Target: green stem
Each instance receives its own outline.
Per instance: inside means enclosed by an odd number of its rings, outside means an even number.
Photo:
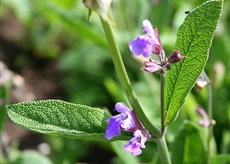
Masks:
[[[161,163],[164,164],[171,164],[171,162],[167,146],[164,134],[162,137],[157,139],[156,142],[158,148],[159,156],[160,154]]]
[[[165,73],[161,73],[160,76],[161,81],[160,79],[161,85],[161,130],[163,134],[164,132],[164,127],[165,129],[164,124],[164,99],[165,85]]]
[[[213,112],[212,109],[212,89],[211,82],[206,73],[205,72],[204,70],[202,73],[205,79],[208,83],[208,109],[207,111],[210,122],[212,119]],[[207,146],[206,163],[209,164],[211,163],[210,152],[210,148],[211,140],[213,136],[213,125],[210,125],[209,129],[208,130]]]
[[[119,79],[121,84],[124,89],[129,101],[136,113],[138,117],[146,129],[148,129],[155,137],[159,137],[163,135],[162,134],[160,130],[149,121],[149,120],[142,109],[139,103],[132,87],[128,77],[120,54],[119,49],[115,40],[112,29],[111,25],[100,17],[101,21],[105,34],[107,41],[112,57],[113,62]]]

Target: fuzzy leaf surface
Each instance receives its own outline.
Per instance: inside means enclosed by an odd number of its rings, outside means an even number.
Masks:
[[[71,103],[58,100],[46,100],[44,101],[40,101],[24,102],[7,106],[7,112],[12,121],[30,130],[41,133],[51,135],[58,136],[75,139],[93,140],[97,140],[108,141],[104,136],[107,126],[106,120],[110,117],[105,111],[97,108],[92,108],[87,106],[76,104]]]
[[[184,103],[187,96],[193,87],[197,79],[203,70],[207,60],[209,56],[209,50],[211,46],[214,33],[218,23],[220,16],[222,8],[222,1],[209,1],[204,3],[200,6],[189,13],[184,22],[180,27],[178,31],[176,44],[175,49],[180,50],[181,54],[186,56],[186,58],[175,64],[171,64],[171,69],[167,73],[166,79],[165,100],[165,114],[164,125],[166,126],[174,121],[177,117],[179,111],[181,107]]]

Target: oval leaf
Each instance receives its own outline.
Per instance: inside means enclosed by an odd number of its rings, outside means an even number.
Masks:
[[[7,105],[7,111],[10,118],[16,123],[30,130],[50,135],[59,136],[76,139],[95,140],[107,140],[104,135],[107,125],[106,121],[110,116],[103,110],[82,105],[70,103],[58,100],[47,100],[43,101],[24,102],[20,103],[11,105]]]
[[[167,72],[166,80],[165,99],[165,117],[164,122],[166,126],[175,120],[178,114],[179,110],[185,101],[186,97],[191,90],[202,71],[205,65],[208,58],[208,55],[214,34],[220,15],[222,8],[222,1],[208,1],[200,6],[189,13],[184,22],[180,27],[178,31],[176,45],[176,49],[181,51],[179,52],[187,57],[181,61],[177,63],[172,65],[171,70]]]

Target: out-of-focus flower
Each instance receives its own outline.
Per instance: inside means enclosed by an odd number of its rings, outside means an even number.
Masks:
[[[202,90],[208,83],[207,80],[206,80],[201,76],[197,79],[196,83],[196,87],[197,85],[198,90]]]
[[[105,136],[107,139],[111,139],[112,137],[120,135],[122,129],[129,132],[133,132],[136,130],[141,128],[141,125],[137,119],[134,113],[134,111],[129,110],[129,109],[124,103],[120,102],[117,102],[115,106],[115,110],[122,114],[119,114],[115,116],[110,117],[110,118],[106,121],[110,123],[109,124],[106,130]]]
[[[147,33],[138,37],[131,41],[130,40],[129,47],[131,52],[136,55],[142,55],[147,58],[148,57],[153,53],[157,54],[161,54],[160,53],[162,49],[161,43],[158,34],[158,30],[152,28],[152,25],[149,20],[144,20],[142,23],[142,30],[147,32]]]
[[[206,112],[203,108],[199,107],[197,107],[196,110],[198,114],[203,118],[199,120],[198,123],[205,128],[209,127],[211,125],[215,125],[216,124],[215,120],[210,120]]]
[[[145,131],[143,130],[144,131],[138,130],[137,130],[133,133],[133,137],[132,139],[128,141],[128,143],[124,145],[124,147],[127,152],[131,152],[134,156],[140,155],[142,152],[143,151],[139,148],[145,148],[145,143],[147,139],[147,135]]]

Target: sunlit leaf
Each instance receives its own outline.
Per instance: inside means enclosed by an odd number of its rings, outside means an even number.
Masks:
[[[167,72],[166,82],[165,103],[165,126],[169,124],[175,120],[182,105],[183,105],[188,94],[191,90],[202,71],[205,65],[209,55],[209,51],[222,8],[222,1],[208,1],[200,6],[189,13],[184,22],[180,27],[178,31],[176,45],[175,49],[180,50],[180,53],[186,56],[186,58],[176,64],[172,64],[171,70]]]
[[[107,125],[106,121],[110,116],[104,111],[100,109],[77,104],[74,104],[58,100],[47,100],[45,101],[41,101],[25,102],[11,105],[7,105],[7,111],[10,118],[16,123],[28,129],[33,131],[50,135],[59,136],[76,139],[93,140],[107,140],[104,135]]]

